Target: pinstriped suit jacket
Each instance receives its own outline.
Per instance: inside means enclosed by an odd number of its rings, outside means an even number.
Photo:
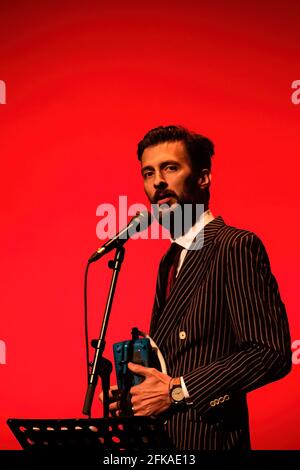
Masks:
[[[150,328],[150,334],[159,346],[166,360],[169,375],[175,377],[182,375],[193,403],[189,409],[170,411],[166,426],[167,432],[176,448],[184,450],[209,450],[250,449],[250,443],[246,393],[263,385],[287,375],[291,367],[291,355],[289,329],[284,306],[281,300],[277,283],[271,272],[268,257],[263,244],[254,233],[226,225],[220,216],[204,227],[202,248],[188,252],[166,304],[163,302],[165,286],[160,264],[155,299]]]

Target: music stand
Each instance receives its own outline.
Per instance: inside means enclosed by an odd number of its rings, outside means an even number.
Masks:
[[[126,417],[122,418],[68,419],[8,419],[7,424],[24,450],[59,449],[71,449],[75,450],[88,449],[99,450],[105,452],[110,451],[116,453],[124,451],[134,452],[159,449],[170,449],[169,442],[165,433],[162,420],[156,418],[136,417]]]

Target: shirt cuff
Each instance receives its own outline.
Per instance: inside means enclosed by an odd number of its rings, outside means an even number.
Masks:
[[[180,380],[181,386],[187,403],[190,404],[192,404],[192,402],[186,386],[184,380],[182,376],[181,375]]]

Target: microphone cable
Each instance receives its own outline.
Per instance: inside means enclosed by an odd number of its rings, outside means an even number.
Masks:
[[[88,311],[87,290],[88,272],[90,264],[91,263],[87,263],[84,276],[84,320],[85,340],[86,362],[87,384],[88,386],[89,384],[90,369],[89,356],[89,350],[88,329]],[[91,419],[91,412],[87,418]]]

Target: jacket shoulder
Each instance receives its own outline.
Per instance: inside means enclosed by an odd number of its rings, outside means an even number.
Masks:
[[[251,246],[251,245],[264,247],[260,238],[252,231],[235,227],[230,225],[224,224],[222,228],[219,232],[217,237],[217,241],[228,248],[236,246]]]

